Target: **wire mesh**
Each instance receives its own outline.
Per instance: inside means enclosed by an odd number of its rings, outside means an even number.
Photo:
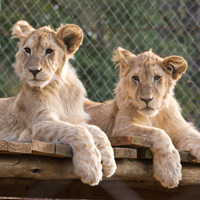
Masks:
[[[86,87],[89,98],[99,102],[113,98],[114,94],[113,90],[118,79],[118,72],[111,61],[112,54],[115,49],[120,46],[131,51],[136,54],[152,48],[155,53],[163,57],[175,54],[183,57],[188,61],[189,67],[187,71],[178,83],[175,92],[178,100],[183,108],[183,114],[185,118],[200,127],[200,62],[200,0],[170,0],[166,1],[146,0],[103,0],[99,1],[79,0],[48,0],[44,1],[40,0],[1,0],[1,48],[0,79],[0,97],[6,97],[16,95],[20,89],[20,83],[14,72],[13,67],[17,50],[17,39],[11,40],[11,29],[14,23],[21,19],[28,21],[33,27],[37,28],[46,25],[50,25],[57,29],[61,24],[70,23],[76,24],[82,28],[84,32],[84,41],[83,45],[75,55],[75,60],[71,61],[73,66],[76,70],[79,77]]]

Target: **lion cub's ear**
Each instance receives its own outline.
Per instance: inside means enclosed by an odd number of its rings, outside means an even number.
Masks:
[[[30,25],[29,24],[28,22],[21,20],[17,22],[13,27],[12,32],[13,38],[17,38],[22,39],[29,37],[30,35],[35,29]]]
[[[83,39],[83,33],[81,28],[76,25],[72,24],[66,24],[68,25],[61,26],[58,30],[56,34],[57,38],[61,39],[67,47],[69,54],[73,54],[77,51],[79,47],[82,43]]]
[[[135,55],[131,53],[131,52],[120,47],[119,46],[117,50],[116,50],[114,55],[112,59],[113,62],[123,62],[128,64],[131,59],[131,58],[135,57]]]
[[[133,63],[133,58],[136,57],[136,56],[129,51],[124,49],[120,47],[118,47],[118,48],[115,52],[113,56],[112,61],[116,63],[116,62],[120,62],[116,65],[117,66],[115,67],[120,66],[120,77],[121,77],[125,76],[130,68],[132,61]]]
[[[164,59],[161,65],[162,65],[163,69],[168,73],[172,75],[172,77],[174,80],[178,80],[181,76],[186,71],[187,67],[187,63],[185,59],[179,56],[171,56],[164,58]]]

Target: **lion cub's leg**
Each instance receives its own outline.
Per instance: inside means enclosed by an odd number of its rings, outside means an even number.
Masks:
[[[91,125],[85,125],[86,129],[87,127],[90,133],[91,133],[94,140],[95,144],[99,150],[101,154],[102,158],[103,171],[106,177],[109,177],[113,175],[116,170],[116,164],[114,158],[114,152],[112,148],[109,140],[105,133],[99,128],[97,126]]]
[[[80,177],[83,182],[92,185],[97,185],[102,178],[102,173],[101,156],[99,151],[95,145],[94,141],[92,137],[87,128],[78,125],[74,125],[67,123],[59,121],[45,121],[40,123],[36,124],[32,127],[32,133],[29,131],[24,131],[22,135],[20,136],[19,140],[23,141],[24,140],[37,139],[42,141],[51,142],[56,142],[65,144],[69,144],[73,150],[73,157],[74,171],[76,175]]]
[[[151,141],[152,145],[151,150],[153,154],[153,159],[154,177],[165,187],[172,188],[177,186],[182,177],[181,170],[180,157],[178,152],[175,148],[170,138],[166,133],[164,130],[160,129],[142,126],[137,125],[129,123],[122,127],[118,128],[115,129],[114,136],[118,136],[116,135],[123,136],[123,135],[130,136],[142,136],[146,138]]]

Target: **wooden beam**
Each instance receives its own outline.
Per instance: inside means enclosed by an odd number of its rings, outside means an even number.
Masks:
[[[0,178],[29,178],[41,180],[58,179],[65,179],[69,180],[74,179],[78,179],[78,177],[74,175],[73,170],[74,170],[71,159],[49,158],[51,157],[28,155],[8,155],[0,154]],[[147,183],[152,185],[159,184],[153,177],[152,160],[145,160],[123,159],[117,159],[117,170],[115,174],[107,180],[119,180],[117,179],[125,180],[129,180],[133,181],[137,184],[143,182],[143,184]],[[180,184],[183,185],[200,184],[200,167],[197,165],[187,164],[183,164],[183,168],[182,170],[183,176],[182,180]]]

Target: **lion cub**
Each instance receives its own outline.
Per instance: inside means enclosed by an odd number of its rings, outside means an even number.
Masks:
[[[16,55],[16,72],[22,82],[22,88],[20,92],[17,96],[5,99],[0,99],[0,108],[1,112],[0,119],[0,139],[20,141],[35,139],[48,142],[57,142],[70,145],[73,150],[73,161],[75,174],[80,177],[83,182],[92,185],[97,185],[102,178],[102,166],[105,176],[109,177],[115,172],[116,168],[113,151],[109,141],[105,133],[95,126],[86,124],[88,117],[84,110],[83,106],[85,95],[85,90],[82,84],[76,76],[71,70],[68,61],[78,49],[83,39],[83,32],[77,25],[69,24],[60,27],[56,32],[47,26],[37,29],[35,29],[25,21],[18,21],[13,28],[13,37],[20,38],[19,49]]]
[[[182,57],[176,56],[170,56],[163,59],[155,54],[150,50],[136,56],[127,50],[123,49],[119,47],[113,59],[115,62],[119,62],[120,70],[120,79],[115,90],[116,96],[114,100],[102,103],[96,103],[89,100],[85,101],[85,108],[91,117],[90,123],[98,126],[110,136],[142,136],[147,138],[152,142],[152,146],[151,150],[154,156],[153,165],[155,178],[160,181],[164,187],[172,188],[177,186],[182,177],[181,170],[180,157],[178,151],[188,151],[194,156],[200,159],[200,133],[189,123],[184,120],[181,114],[181,110],[173,94],[173,89],[177,81],[186,70],[187,66],[187,62]]]

